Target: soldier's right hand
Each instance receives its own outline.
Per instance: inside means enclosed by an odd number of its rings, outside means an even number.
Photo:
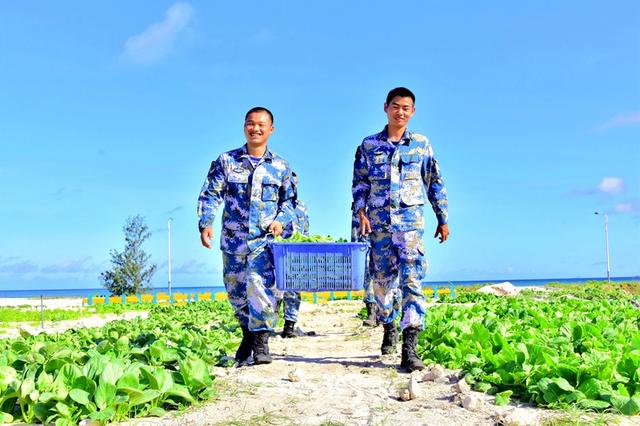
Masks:
[[[371,228],[370,221],[362,209],[358,213],[359,222],[360,226],[360,231],[361,235],[366,236],[370,233],[371,233]]]
[[[200,235],[201,239],[201,242],[204,247],[210,249],[212,248],[210,241],[213,237],[213,229],[209,227],[202,230]]]

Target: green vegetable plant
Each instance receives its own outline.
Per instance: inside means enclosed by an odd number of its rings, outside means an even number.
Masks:
[[[18,338],[0,341],[0,421],[4,423],[13,421],[34,422],[61,425],[76,425],[82,419],[91,419],[101,422],[115,421],[137,416],[162,416],[166,409],[182,407],[215,395],[214,379],[209,367],[220,363],[237,346],[241,333],[236,324],[231,306],[226,302],[199,302],[183,306],[154,306],[148,318],[111,322],[100,328],[81,328],[54,335],[24,335]]]
[[[613,410],[630,416],[640,413],[640,310],[625,298],[617,299],[605,295],[588,300],[552,295],[542,301],[531,297],[478,297],[472,306],[447,303],[437,305],[427,310],[425,330],[419,336],[419,354],[425,362],[439,363],[451,368],[461,368],[466,379],[477,390],[494,394],[498,405],[508,403],[511,397],[544,406],[557,407],[575,406],[591,410]]]

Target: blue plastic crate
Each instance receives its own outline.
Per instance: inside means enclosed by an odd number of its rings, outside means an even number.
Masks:
[[[271,244],[275,266],[276,287],[280,290],[291,290],[308,292],[358,290],[363,289],[367,255],[369,248],[368,243],[297,243],[275,242]]]

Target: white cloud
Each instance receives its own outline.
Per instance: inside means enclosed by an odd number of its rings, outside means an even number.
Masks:
[[[206,263],[194,260],[189,260],[173,269],[174,274],[203,274],[210,273],[211,267],[208,265]]]
[[[44,273],[81,273],[92,272],[96,271],[96,267],[92,265],[86,265],[91,259],[91,257],[84,257],[79,259],[73,260],[67,260],[51,265],[45,267],[40,270]]]
[[[634,205],[631,203],[618,203],[614,208],[614,212],[623,214],[627,213],[631,213],[635,211]]]
[[[30,273],[37,272],[38,268],[35,264],[30,261],[19,261],[12,263],[4,263],[0,267],[0,273],[21,274],[25,274]]]
[[[603,131],[612,128],[630,125],[640,124],[640,111],[631,112],[620,114],[611,118],[596,128],[599,131]]]
[[[126,42],[124,47],[123,58],[128,62],[138,64],[149,64],[161,60],[170,54],[179,35],[189,27],[193,14],[193,8],[187,3],[174,3],[165,13],[165,19],[149,26],[146,30],[139,34],[130,37]]]
[[[624,188],[624,183],[623,179],[616,177],[604,177],[600,183],[597,188],[600,192],[608,194],[614,194],[622,192]]]

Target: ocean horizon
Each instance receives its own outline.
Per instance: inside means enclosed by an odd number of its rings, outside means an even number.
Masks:
[[[567,284],[572,283],[584,284],[590,281],[607,281],[606,277],[597,277],[579,278],[554,278],[520,279],[480,280],[424,281],[422,287],[441,286],[467,286],[487,284],[493,284],[505,282],[509,282],[515,286],[543,286],[550,283],[563,283]],[[7,290],[0,290],[0,298],[33,298],[42,296],[47,298],[62,297],[77,297],[100,296],[108,294],[105,288],[86,288],[54,289],[51,288],[47,289]],[[212,292],[216,293],[225,291],[224,286],[172,286],[171,293],[201,293]],[[165,293],[169,293],[168,286],[150,288],[142,292],[143,294]],[[640,281],[640,276],[631,276],[629,277],[611,277],[611,282]]]

